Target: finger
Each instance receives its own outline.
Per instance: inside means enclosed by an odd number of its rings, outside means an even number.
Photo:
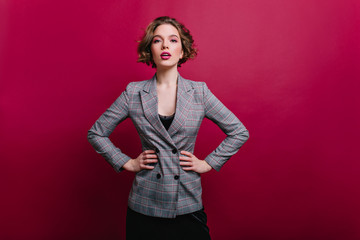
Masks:
[[[188,171],[195,169],[192,167],[183,167],[183,170]]]
[[[180,165],[183,166],[193,166],[193,163],[191,162],[180,162]]]
[[[146,159],[148,160],[144,160],[142,164],[144,164],[155,163],[159,161],[155,159]]]
[[[184,155],[186,155],[190,157],[192,156],[192,153],[191,153],[187,151],[181,151],[180,153]]]
[[[140,163],[140,168],[143,169],[154,169],[154,166],[147,165],[141,164]]]
[[[155,150],[145,150],[143,153],[147,154],[148,153],[155,153]]]
[[[144,157],[145,155],[145,159],[151,159],[158,158],[158,156],[154,154],[145,154]]]
[[[185,161],[190,161],[193,159],[189,157],[180,156],[179,159]]]

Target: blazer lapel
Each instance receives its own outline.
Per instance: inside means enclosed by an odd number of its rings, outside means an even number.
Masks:
[[[162,124],[158,115],[158,103],[156,87],[156,75],[154,75],[152,79],[147,82],[147,83],[144,87],[143,91],[141,91],[141,98],[144,114],[148,121],[154,128],[164,140],[175,146],[167,131]]]
[[[168,132],[171,138],[173,138],[178,130],[184,126],[190,110],[193,96],[192,91],[193,93],[193,88],[190,84],[190,83],[184,80],[179,73],[178,78],[178,82],[177,99],[175,116],[173,121],[168,130]]]
[[[141,99],[144,113],[149,123],[153,126],[162,138],[171,144],[176,147],[173,138],[178,130],[183,127],[187,118],[191,104],[193,96],[192,95],[193,87],[187,82],[178,74],[178,84],[176,106],[176,110],[174,119],[172,123],[167,131],[161,122],[158,113],[158,101],[156,87],[156,73],[152,79],[148,81],[141,92]]]

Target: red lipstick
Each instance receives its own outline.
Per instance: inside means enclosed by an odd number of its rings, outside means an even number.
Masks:
[[[171,56],[172,55],[168,52],[162,52],[161,55],[160,55],[163,60],[166,60],[170,58]]]

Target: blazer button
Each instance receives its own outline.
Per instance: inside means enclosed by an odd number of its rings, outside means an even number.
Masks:
[[[157,179],[160,179],[161,178],[161,174],[159,173],[156,175]]]
[[[177,149],[174,148],[172,151],[173,154],[176,154],[177,153]]]
[[[176,180],[180,179],[179,178],[179,175],[175,175],[174,178]]]
[[[155,148],[155,152],[158,153],[160,152],[158,148]]]

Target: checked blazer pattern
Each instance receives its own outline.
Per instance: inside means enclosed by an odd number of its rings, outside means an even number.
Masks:
[[[218,172],[228,159],[236,153],[249,137],[248,131],[238,118],[215,97],[204,82],[198,82],[185,79],[178,74],[178,82],[176,110],[173,122],[167,131],[161,122],[158,115],[158,104],[156,88],[156,73],[152,79],[138,82],[131,82],[116,100],[99,118],[88,132],[88,140],[97,152],[103,156],[117,172],[123,171],[122,166],[131,158],[114,145],[109,138],[116,126],[128,117],[132,120],[140,137],[143,151],[151,149],[156,151],[158,161],[152,170],[142,170],[136,173],[129,196],[128,205],[133,210],[146,215],[167,218],[174,218],[178,215],[194,212],[202,208],[202,190],[200,174],[193,171],[184,171],[179,163],[180,151],[184,150],[193,153],[197,134],[204,117],[214,121],[227,136],[217,148],[208,155],[204,160]]]

